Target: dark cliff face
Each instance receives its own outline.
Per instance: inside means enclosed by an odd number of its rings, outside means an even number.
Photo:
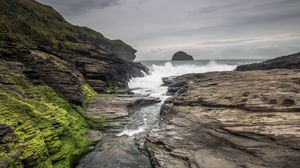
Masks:
[[[260,63],[256,63],[247,65],[242,65],[237,67],[236,70],[239,71],[257,70],[261,70],[280,69],[300,69],[300,53],[297,53],[289,55],[286,56],[278,57],[274,59],[268,60]]]
[[[88,28],[73,25],[64,20],[62,16],[50,7],[39,3],[33,0],[12,0],[8,1],[0,1],[0,36],[1,40],[0,47],[0,59],[19,62],[23,63],[28,68],[24,72],[32,82],[40,82],[45,83],[55,89],[61,95],[72,102],[80,104],[84,101],[85,94],[82,88],[85,83],[89,84],[97,91],[105,91],[127,87],[127,81],[132,77],[144,76],[141,71],[147,72],[147,68],[137,63],[132,62],[135,58],[135,54],[136,50],[131,47],[120,40],[110,40],[106,38],[101,34]]]
[[[189,55],[182,51],[178,51],[180,52],[177,52],[173,55],[172,60],[172,61],[181,60],[193,60],[193,57]]]

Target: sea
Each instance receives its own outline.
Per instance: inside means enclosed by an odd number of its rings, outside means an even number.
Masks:
[[[232,71],[239,65],[261,62],[265,60],[259,59],[234,59],[230,60],[205,60],[183,61],[154,60],[138,61],[145,65],[149,68],[150,74],[143,77],[135,78],[131,79],[128,84],[130,89],[136,94],[146,96],[159,98],[162,102],[147,106],[133,112],[131,115],[129,124],[124,128],[125,129],[116,135],[119,136],[125,135],[139,137],[137,138],[143,139],[149,131],[156,128],[160,120],[160,109],[165,100],[169,97],[166,93],[167,91],[167,87],[161,85],[163,84],[162,79],[164,77],[177,76],[190,73],[202,73],[216,71]]]

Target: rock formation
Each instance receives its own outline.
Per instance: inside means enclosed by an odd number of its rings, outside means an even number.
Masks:
[[[159,128],[152,130],[148,135],[145,147],[148,152],[151,156],[152,164],[156,167],[168,167],[173,168],[196,167],[208,168],[215,167],[225,168],[240,167],[270,167],[274,168],[293,167],[297,167],[300,163],[300,134],[298,130],[300,125],[300,69],[291,70],[275,69],[276,70],[254,71],[213,72],[202,74],[190,74],[163,80],[168,82],[171,87],[179,87],[174,97],[168,99],[162,107],[161,112],[163,119],[160,124]]]
[[[1,0],[0,5],[0,167],[70,167],[73,160],[79,157],[95,141],[99,140],[99,131],[91,129],[89,117],[81,106],[97,95],[96,91],[100,93],[111,93],[126,89],[128,80],[132,77],[142,76],[149,71],[143,64],[133,62],[136,50],[120,40],[109,40],[99,33],[91,29],[70,24],[57,12],[50,7],[33,0],[11,0],[7,1]],[[92,122],[100,128],[103,123],[103,118]]]
[[[172,61],[187,60],[193,60],[193,57],[189,55],[182,51],[179,51],[175,53],[172,58]]]
[[[261,70],[276,69],[300,69],[300,53],[296,53],[294,54],[288,55],[286,56],[278,57],[274,59],[264,61],[261,63],[257,63],[245,65],[241,65],[236,68],[237,71],[257,70]]]

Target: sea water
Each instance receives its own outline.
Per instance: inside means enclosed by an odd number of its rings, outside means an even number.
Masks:
[[[149,67],[150,74],[140,78],[134,78],[129,81],[129,88],[131,88],[135,94],[160,98],[161,102],[156,104],[144,107],[132,113],[130,119],[131,120],[124,130],[116,135],[120,136],[124,135],[133,136],[141,134],[144,135],[149,131],[158,125],[160,118],[160,108],[163,103],[169,96],[166,95],[167,87],[162,85],[162,77],[177,76],[190,73],[202,73],[214,71],[231,71],[235,69],[238,65],[260,62],[264,60],[206,60],[184,61],[163,61],[161,60],[157,61],[150,60],[152,61],[141,61],[141,63]]]

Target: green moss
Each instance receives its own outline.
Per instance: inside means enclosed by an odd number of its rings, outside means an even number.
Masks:
[[[88,129],[88,125],[83,117],[78,112],[79,107],[74,108],[71,104],[61,97],[50,87],[43,85],[33,85],[26,81],[21,74],[11,73],[0,70],[0,79],[13,84],[8,86],[0,84],[0,124],[4,124],[13,130],[13,135],[6,135],[1,141],[5,142],[0,144],[0,162],[4,161],[9,163],[9,167],[39,167],[43,168],[54,167],[70,167],[71,161],[87,149],[91,142],[85,138],[85,134]]]
[[[97,96],[97,94],[94,90],[90,85],[86,83],[86,84],[83,85],[83,88],[82,88],[86,95],[85,98],[86,96],[85,100],[86,104],[88,102]]]

